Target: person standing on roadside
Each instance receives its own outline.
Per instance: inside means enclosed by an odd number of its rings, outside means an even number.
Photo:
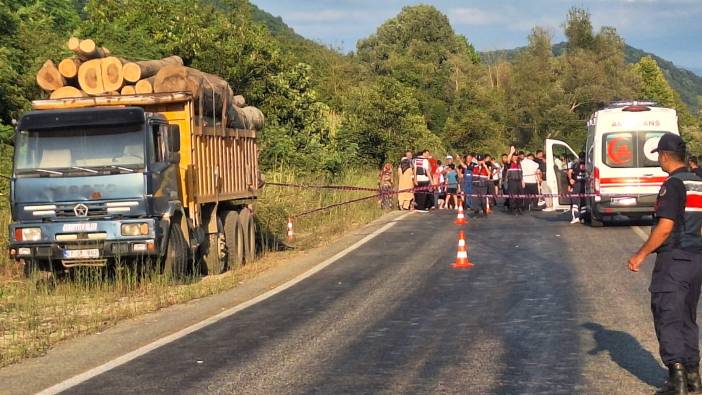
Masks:
[[[418,212],[428,212],[430,207],[431,198],[429,197],[431,194],[431,179],[432,181],[430,164],[428,158],[424,156],[429,154],[429,150],[424,150],[418,157],[414,159],[415,188],[415,203]]]
[[[379,181],[378,183],[380,192],[381,202],[381,209],[393,209],[393,201],[392,194],[394,185],[394,181],[393,168],[391,163],[386,163],[382,169],[379,174]]]
[[[531,211],[537,210],[538,208],[537,201],[538,203],[538,185],[540,178],[540,172],[538,163],[534,159],[534,155],[529,153],[521,163],[523,174],[524,192],[531,196],[526,200],[524,202],[524,207]]]
[[[471,195],[473,192],[473,169],[475,165],[473,161],[473,155],[469,153],[464,156],[464,160],[461,166],[462,176],[462,183],[461,187],[463,194],[463,205],[465,210],[471,209],[472,205],[472,199]]]
[[[546,195],[551,195],[552,192],[546,181],[547,179],[547,167],[545,159],[543,150],[538,150],[536,153],[536,158],[535,160],[539,166],[541,173],[541,178],[539,186],[539,193]],[[553,197],[547,196],[544,199],[546,203],[545,211],[553,211]]]
[[[490,170],[484,156],[481,154],[476,155],[477,164],[473,169],[473,192],[475,195],[473,200],[472,207],[474,214],[481,216],[487,215],[489,197],[489,180]]]
[[[443,208],[451,208],[451,202],[453,202],[453,208],[457,210],[458,208],[458,200],[457,196],[458,192],[458,175],[455,168],[455,164],[449,164],[447,170],[445,177],[446,193],[446,197]]]
[[[585,160],[585,153],[581,152],[579,155],[579,160],[574,163],[568,173],[569,184],[573,197],[571,197],[571,213],[572,217],[571,224],[575,224],[579,222],[584,222],[586,207],[586,200],[582,195],[586,193],[587,175]]]
[[[654,225],[646,242],[628,261],[628,268],[636,273],[649,254],[657,253],[649,290],[651,294],[651,306],[655,330],[659,343],[661,360],[669,368],[668,380],[655,394],[662,395],[675,395],[702,392],[702,384],[699,373],[700,354],[699,349],[699,331],[696,319],[702,281],[702,239],[700,232],[702,225],[702,178],[688,171],[685,161],[686,146],[680,136],[670,133],[665,133],[652,153],[658,152],[658,161],[661,168],[670,175],[660,188],[655,207]]]
[[[412,191],[414,187],[414,171],[413,169],[412,154],[409,150],[408,153],[400,162],[398,173],[399,173],[398,190],[398,204],[401,210],[410,210],[413,208],[414,200],[414,195]]]
[[[509,208],[512,213],[516,215],[522,214],[522,198],[514,195],[521,195],[524,187],[523,181],[522,170],[516,150],[514,146],[512,146],[508,155],[509,164],[507,170],[507,177],[509,201]]]
[[[434,206],[437,209],[441,208],[442,204],[441,204],[440,200],[443,199],[441,195],[445,193],[444,184],[444,174],[447,167],[443,165],[441,161],[437,159],[436,163],[436,167],[432,171],[433,198]]]

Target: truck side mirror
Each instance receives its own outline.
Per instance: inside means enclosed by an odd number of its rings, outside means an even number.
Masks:
[[[180,130],[178,125],[169,125],[168,130],[168,143],[170,152],[175,153],[180,152]]]

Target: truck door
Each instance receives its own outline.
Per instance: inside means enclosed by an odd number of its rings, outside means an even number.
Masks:
[[[566,168],[566,155],[572,155],[577,158],[575,151],[567,144],[558,140],[547,139],[545,144],[546,166],[547,167],[546,182],[553,194],[568,194],[568,183]],[[559,196],[552,199],[553,203],[553,208],[557,210],[566,209],[570,209],[570,199]]]

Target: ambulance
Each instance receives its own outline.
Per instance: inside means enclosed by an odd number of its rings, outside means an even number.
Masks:
[[[650,153],[656,147],[661,136],[667,132],[679,134],[677,114],[675,110],[658,106],[655,102],[645,101],[623,101],[611,103],[608,107],[594,113],[587,124],[588,130],[586,143],[584,149],[587,173],[585,222],[594,227],[599,227],[616,216],[623,215],[635,219],[652,214],[658,192],[667,175],[658,165],[656,153]],[[559,158],[570,154],[577,158],[576,152],[563,141],[546,139],[547,182],[553,193],[563,194],[568,193],[566,171]],[[569,209],[571,199],[560,197],[553,199],[555,209]]]

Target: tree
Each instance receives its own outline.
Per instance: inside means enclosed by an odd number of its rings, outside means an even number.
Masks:
[[[387,162],[398,160],[407,149],[413,150],[429,149],[435,152],[443,152],[442,144],[438,137],[432,134],[427,128],[419,108],[419,104],[412,94],[411,90],[392,78],[386,77],[380,77],[369,86],[359,87],[353,91],[348,101],[345,110],[340,132],[340,138],[344,143],[357,146],[359,155],[378,167]]]
[[[447,17],[434,7],[427,5],[404,7],[398,15],[382,24],[372,36],[357,43],[357,58],[371,70],[374,74],[393,78],[410,88],[419,102],[420,109],[430,130],[437,133],[443,129],[451,102],[456,95],[456,72],[466,65],[479,63],[479,55],[466,38],[455,33]]]
[[[593,34],[593,30],[590,13],[585,9],[577,7],[572,7],[568,12],[566,21],[564,25],[565,34],[567,38],[568,46],[568,50],[582,49],[591,50],[595,48],[595,38]]]
[[[640,77],[642,82],[639,93],[639,98],[644,99],[654,100],[664,107],[675,107],[675,93],[666,80],[656,61],[649,56],[642,58],[639,62],[634,65],[633,69]]]

